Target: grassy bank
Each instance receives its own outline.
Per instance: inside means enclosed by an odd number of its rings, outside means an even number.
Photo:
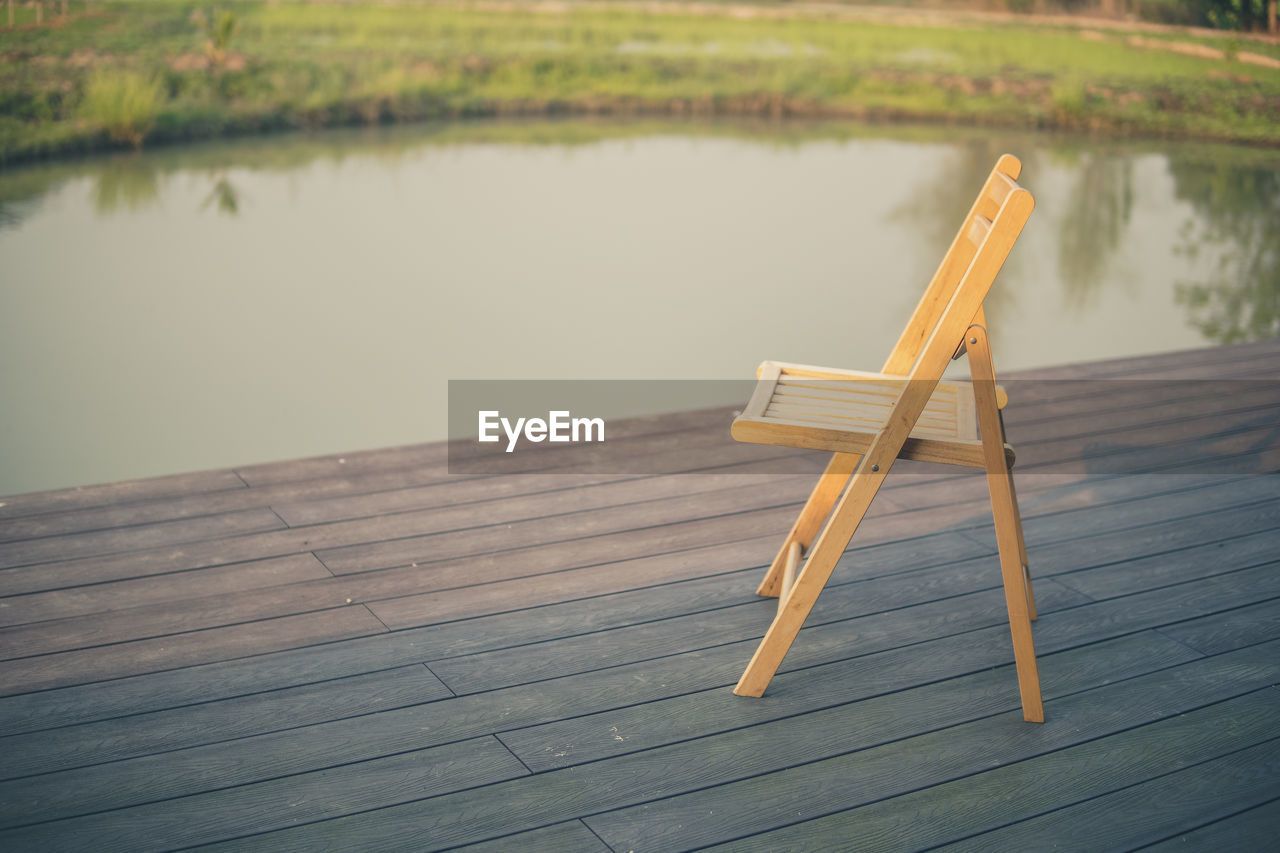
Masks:
[[[0,162],[112,146],[127,146],[277,129],[483,115],[558,113],[795,115],[922,119],[974,124],[1081,129],[1117,134],[1206,138],[1272,145],[1280,143],[1280,69],[1240,61],[1241,44],[1227,37],[1208,45],[1226,56],[1196,56],[1161,48],[1178,35],[1144,35],[1015,22],[979,27],[862,18],[837,12],[798,13],[785,6],[663,8],[659,13],[622,5],[533,7],[511,3],[468,6],[413,2],[389,5],[345,2],[234,2],[218,8],[173,0],[73,4],[69,18],[0,31]],[[1249,42],[1249,54],[1280,58],[1277,46]]]

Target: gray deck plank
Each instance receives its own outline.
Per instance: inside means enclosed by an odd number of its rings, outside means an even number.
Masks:
[[[247,488],[246,483],[232,470],[216,470],[180,474],[6,496],[0,499],[0,520],[9,520],[39,513],[56,512],[140,501],[177,498],[187,495]]]
[[[1266,673],[1279,663],[1264,660],[1278,651],[1275,642],[1215,657],[1193,660],[1167,670],[1079,692],[1054,701],[1053,719],[1040,726],[1024,724],[1018,711],[968,722],[850,752],[866,737],[861,729],[884,725],[891,729],[900,724],[899,715],[928,716],[929,709],[903,708],[872,715],[870,707],[860,714],[830,714],[830,728],[810,724],[803,729],[808,738],[804,745],[786,744],[802,754],[819,752],[808,741],[834,742],[844,748],[817,766],[799,767],[793,760],[764,775],[754,775],[719,789],[708,788],[587,818],[585,822],[613,848],[673,850],[720,842],[795,821],[815,806],[814,792],[823,791],[821,800],[826,808],[843,801],[848,808],[965,776],[975,766],[1002,764],[1031,758],[1084,741],[1167,719],[1206,705],[1268,687]],[[996,846],[983,849],[1020,849]],[[780,731],[774,735],[786,743]]]
[[[1041,838],[1054,838],[1057,850],[1129,849],[1162,840],[1278,798],[1280,790],[1280,737],[1108,794],[941,848],[950,851],[988,851],[994,849],[1024,849]]]
[[[180,611],[190,600],[234,593],[256,595],[261,590],[277,586],[301,584],[318,578],[332,578],[331,574],[310,552],[291,556],[236,563],[158,577],[142,578],[6,597],[0,611],[0,626],[6,627],[50,620],[130,610],[159,605]]]
[[[1241,850],[1264,850],[1275,843],[1277,830],[1280,826],[1280,797],[1268,802],[1180,834],[1142,849],[1154,853],[1206,851]]]
[[[1236,648],[1254,641],[1253,638],[1265,633],[1280,633],[1280,603],[1273,599],[1265,599],[1214,616],[1188,620],[1166,628],[1165,634],[1205,654],[1212,654]]]
[[[1109,793],[1274,739],[1274,717],[1280,710],[1280,691],[1264,689],[1156,722],[903,795],[729,842],[712,850],[749,853],[793,849],[816,851],[920,850],[952,842],[1078,802]],[[1052,839],[1056,847],[1059,834],[1026,839],[1025,850]],[[1093,836],[1093,849],[1113,849],[1109,838]],[[977,849],[1013,849],[995,845]]]
[[[191,632],[185,634],[151,638],[0,662],[0,696],[127,676],[338,640],[383,633],[387,628],[363,606],[355,605],[337,609]]]
[[[138,526],[70,534],[61,537],[22,540],[0,544],[0,570],[38,563],[89,556],[109,555],[124,552],[213,540],[249,533],[276,530],[285,527],[285,523],[268,508],[256,508],[194,519],[182,519]]]
[[[113,764],[127,756],[152,755],[344,719],[352,718],[435,701],[453,695],[424,665],[416,664],[339,679],[155,712],[142,713],[86,725],[2,739],[6,756],[0,775],[7,780],[21,780],[4,786],[6,804],[16,799],[34,800],[47,805],[56,801],[60,787],[24,777],[104,763],[109,765],[102,780],[114,779],[119,786],[128,774]],[[88,788],[118,796],[120,791],[88,784]],[[144,772],[132,775],[162,779],[164,775]],[[172,792],[172,781],[165,779],[163,791]],[[169,760],[162,757],[158,763],[162,768]],[[76,789],[63,788],[63,795]]]
[[[300,778],[286,776],[250,785],[208,792],[198,797],[179,797],[122,810],[0,831],[0,843],[9,849],[78,850],[162,851],[188,844],[194,839],[214,841],[307,823],[329,817],[527,775],[528,771],[494,739],[480,738],[425,750],[403,753],[369,761],[345,765]]]

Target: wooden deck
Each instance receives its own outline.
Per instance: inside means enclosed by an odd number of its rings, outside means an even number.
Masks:
[[[1022,723],[982,475],[899,464],[764,699],[738,699],[730,691],[777,606],[752,591],[825,455],[720,444],[725,412],[632,424],[628,440],[655,460],[651,474],[448,475],[443,445],[426,445],[20,496],[0,503],[0,849],[15,851],[178,849],[442,849],[548,851],[1027,849],[1264,849],[1280,829],[1280,378],[1280,341],[1028,373],[1007,410],[1040,614],[1036,628],[1047,723]],[[1056,381],[1070,374],[1098,380],[1088,388]],[[702,470],[665,474],[679,458]]]

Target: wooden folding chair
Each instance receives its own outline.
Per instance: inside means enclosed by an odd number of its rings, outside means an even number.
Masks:
[[[1034,206],[1032,195],[1016,183],[1022,165],[1014,156],[1000,157],[882,370],[875,374],[764,361],[758,371],[758,385],[743,413],[733,422],[732,435],[741,441],[835,451],[757,592],[780,599],[776,616],[733,692],[741,696],[762,696],[896,459],[904,458],[986,469],[1025,720],[1043,722],[1043,710],[1030,622],[1035,616],[1026,552],[1011,472],[1012,452],[1005,442],[1001,413],[1005,400],[995,378],[982,303]],[[948,361],[968,354],[970,382],[941,382]]]

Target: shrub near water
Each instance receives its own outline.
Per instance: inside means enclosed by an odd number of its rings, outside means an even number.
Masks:
[[[160,81],[130,72],[97,72],[88,79],[79,112],[81,117],[98,125],[114,140],[140,147],[147,133],[151,130],[164,99]]]

